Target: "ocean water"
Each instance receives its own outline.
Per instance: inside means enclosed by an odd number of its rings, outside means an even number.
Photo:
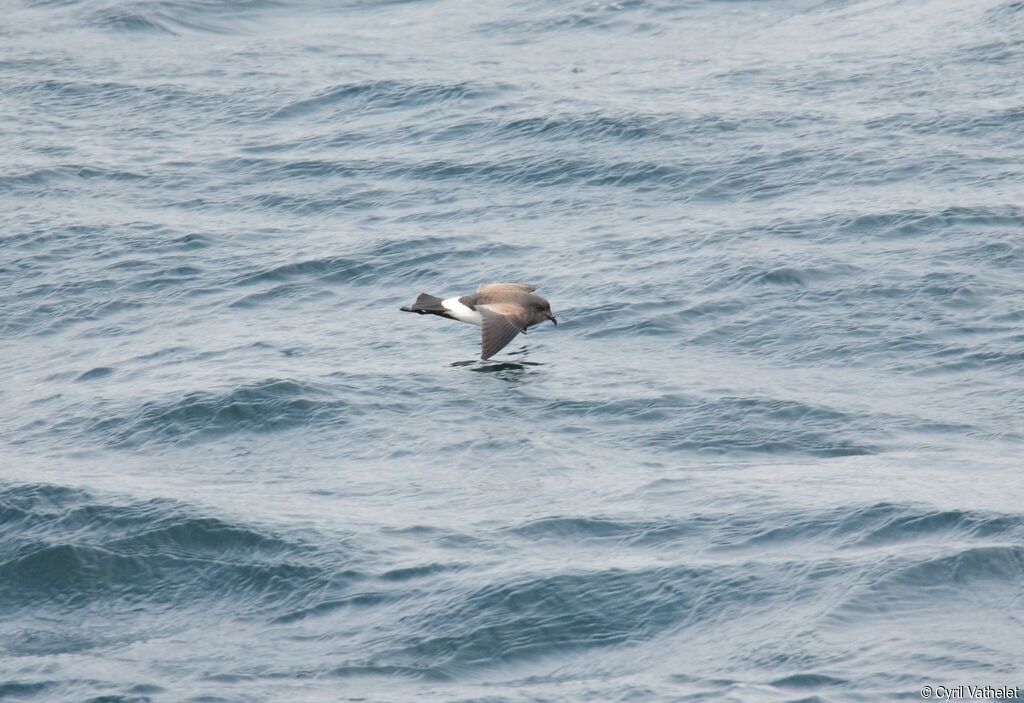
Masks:
[[[0,693],[0,699],[32,701],[484,701],[919,701],[922,686],[1024,686],[1024,11],[1020,0],[597,0],[470,2],[443,0],[9,0],[0,23]],[[561,322],[537,327],[490,362],[480,362],[476,327],[399,312],[421,292],[459,296],[495,280],[535,283]]]

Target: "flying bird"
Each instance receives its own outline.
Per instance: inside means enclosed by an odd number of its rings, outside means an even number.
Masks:
[[[443,299],[422,292],[412,305],[400,310],[421,314],[430,314],[481,326],[482,359],[487,360],[507,345],[520,333],[525,334],[529,327],[548,320],[557,325],[557,321],[547,300],[534,293],[535,287],[531,285],[501,283],[482,285],[474,294]]]

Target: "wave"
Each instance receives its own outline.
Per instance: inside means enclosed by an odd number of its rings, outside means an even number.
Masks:
[[[829,408],[796,401],[753,397],[705,398],[666,393],[642,399],[600,400],[558,400],[544,406],[543,414],[554,420],[577,417],[600,418],[603,424],[621,424],[633,427],[629,441],[642,441],[643,446],[661,451],[732,455],[752,453],[785,454],[789,453],[829,457],[874,454],[880,450],[879,444],[866,442],[863,438],[873,436],[878,443],[887,435],[882,422]]]
[[[89,25],[109,32],[146,32],[176,36],[186,33],[236,33],[244,31],[247,19],[256,13],[281,6],[281,2],[271,0],[120,0],[106,6],[83,11],[85,22]]]
[[[149,401],[128,415],[99,418],[77,423],[84,434],[119,448],[136,448],[151,444],[161,445],[200,442],[232,433],[262,433],[278,431],[301,425],[345,422],[346,405],[323,388],[286,379],[267,379],[220,392],[203,391],[187,393],[179,397],[164,401]]]
[[[559,35],[583,31],[603,32],[654,36],[664,34],[673,22],[685,18],[690,8],[673,3],[650,0],[628,0],[609,2],[586,2],[566,3],[555,7],[539,4],[514,18],[483,23],[478,30],[508,44],[525,44],[534,43],[538,37],[549,33]]]
[[[721,395],[716,398],[667,392],[617,398],[565,398],[532,402],[529,411],[535,420],[547,422],[556,431],[583,423],[599,423],[606,446],[666,453],[729,456],[776,455],[835,457],[876,454],[887,449],[897,436],[940,436],[950,432],[982,438],[989,437],[980,427],[911,413],[891,414],[846,411],[825,405],[784,398]],[[297,429],[338,428],[354,423],[360,428],[371,408],[390,417],[414,411],[416,390],[403,387],[398,379],[378,378],[378,393],[402,387],[402,395],[384,404],[352,392],[357,388],[347,381],[310,382],[284,378],[266,378],[222,389],[172,393],[158,399],[67,405],[54,414],[55,421],[21,427],[20,444],[40,445],[61,438],[124,450],[195,445],[235,435],[260,435]],[[101,384],[120,372],[112,367],[95,367],[66,377],[70,380]],[[388,456],[406,456],[407,449],[391,447]],[[1015,437],[1004,430],[999,436],[1006,440]]]
[[[0,615],[19,618],[57,608],[65,617],[84,618],[85,625],[58,633],[24,627],[0,646],[8,654],[48,656],[96,651],[169,636],[178,620],[207,622],[210,617],[233,618],[243,626],[269,627],[286,649],[324,640],[340,643],[316,662],[285,656],[277,670],[283,674],[351,679],[370,677],[431,682],[456,681],[494,671],[526,676],[532,664],[601,667],[605,651],[612,661],[682,650],[699,660],[698,646],[717,658],[716,641],[755,647],[748,679],[783,691],[822,692],[847,686],[850,679],[801,635],[761,647],[763,632],[749,625],[785,617],[816,623],[819,631],[858,643],[858,632],[867,624],[875,638],[880,620],[958,608],[965,602],[1009,603],[1019,596],[1024,569],[1024,515],[934,508],[918,504],[868,503],[825,508],[777,506],[751,513],[712,509],[659,518],[552,514],[510,525],[493,522],[468,534],[417,524],[387,531],[388,536],[437,551],[416,559],[397,543],[384,552],[351,539],[315,533],[287,534],[164,499],[133,500],[50,484],[0,485]],[[210,681],[263,680],[238,662],[210,672]],[[133,619],[112,638],[87,623],[92,613]],[[49,692],[50,682],[6,682],[10,692]],[[547,556],[515,564],[493,558],[507,551]],[[470,544],[484,550],[474,555],[463,550]]]
[[[202,603],[236,604],[239,608],[281,607],[295,593],[315,590],[331,580],[306,544],[252,527],[198,514],[186,506],[163,500],[127,502],[101,498],[85,491],[48,485],[21,485],[0,487],[0,601],[8,614],[30,608],[88,609],[98,602],[128,606],[141,602],[160,609],[193,608]],[[25,641],[7,646],[26,646]]]
[[[853,588],[829,613],[828,620],[835,623],[854,623],[861,625],[907,617],[914,613],[934,613],[949,618],[958,609],[972,610],[971,603],[986,603],[985,609],[994,612],[1003,612],[1022,597],[1020,584],[1024,578],[1024,548],[1016,545],[984,545],[986,546],[954,547],[941,556],[913,557],[894,557],[873,568],[865,584]]]
[[[709,589],[717,590],[723,604],[742,590],[744,603],[756,599],[759,595],[750,580],[732,580],[730,576],[710,569],[669,567],[660,569],[613,569],[544,575],[526,575],[456,592],[438,602],[433,602],[409,620],[412,636],[406,635],[407,643],[379,654],[377,660],[404,667],[428,660],[435,676],[448,677],[471,668],[487,667],[551,655],[565,656],[581,650],[635,644],[649,640],[685,619],[695,621],[707,616],[711,603],[701,601],[694,595]]]
[[[468,188],[509,188],[533,192],[575,186],[582,189],[578,196],[600,200],[602,191],[622,189],[669,198],[672,203],[711,204],[725,202],[754,202],[810,193],[826,182],[838,184],[865,177],[880,185],[905,178],[885,160],[867,164],[851,155],[806,148],[718,154],[713,160],[702,154],[685,153],[637,154],[629,138],[615,140],[615,147],[589,153],[563,146],[576,140],[561,139],[528,135],[503,141],[501,135],[485,133],[478,138],[470,134],[446,143],[442,155],[435,156],[436,149],[417,150],[399,154],[345,156],[333,159],[233,158],[209,167],[233,174],[234,186],[216,199],[199,201],[233,209],[279,211],[307,215],[372,210],[387,204],[414,202],[429,196],[430,186]],[[307,187],[313,181],[337,183],[337,190],[332,196]],[[485,151],[475,148],[463,154],[459,153],[467,142],[500,143],[500,147]],[[368,137],[348,134],[346,142]],[[649,140],[652,150],[657,150],[657,140]],[[686,132],[675,138],[688,141]],[[303,149],[318,145],[303,142]]]
[[[23,193],[44,192],[62,181],[88,180],[101,179],[116,183],[122,181],[141,181],[147,179],[146,175],[129,171],[106,168],[81,164],[67,164],[65,165],[36,169],[20,174],[10,174],[0,177],[0,193],[10,190],[17,190]]]
[[[392,80],[379,80],[360,83],[343,84],[322,89],[313,94],[292,101],[274,111],[269,117],[273,119],[285,119],[321,113],[331,116],[340,111],[348,113],[359,113],[370,110],[390,110],[421,107],[426,105],[441,104],[451,101],[465,101],[486,96],[491,92],[481,86],[465,83],[421,83]]]
[[[403,240],[384,240],[361,247],[362,251],[351,255],[320,257],[272,265],[258,270],[244,273],[232,281],[232,285],[241,287],[296,282],[317,285],[334,283],[379,284],[394,279],[408,282],[426,278],[439,264],[454,265],[458,262],[476,261],[513,254],[521,248],[517,245],[498,242],[486,242],[474,245],[449,237],[422,237]]]
[[[845,215],[841,213],[831,214],[818,223],[807,222],[793,232],[799,236],[798,231],[807,229],[822,230],[828,235],[828,239],[837,238],[841,240],[862,241],[865,236],[873,238],[894,239],[939,235],[950,240],[952,233],[976,233],[980,231],[998,231],[1016,225],[1024,215],[1024,209],[1010,205],[991,205],[987,206],[956,206],[931,209],[915,208]]]
[[[891,503],[870,503],[821,509],[790,510],[783,512],[766,510],[755,516],[744,516],[727,513],[704,513],[687,517],[637,521],[602,517],[549,516],[528,521],[502,531],[524,540],[582,546],[587,544],[656,549],[702,545],[713,551],[761,553],[799,548],[809,542],[851,552],[882,549],[892,545],[918,542],[928,544],[973,541],[1014,540],[1024,536],[1024,516],[959,510],[936,510],[923,505]]]

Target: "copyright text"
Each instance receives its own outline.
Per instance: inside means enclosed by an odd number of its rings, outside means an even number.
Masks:
[[[922,698],[944,701],[961,700],[1021,700],[1021,688],[1017,686],[979,686],[975,685],[937,686],[926,686],[922,687],[920,693]]]

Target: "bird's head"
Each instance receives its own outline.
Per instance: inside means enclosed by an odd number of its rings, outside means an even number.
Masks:
[[[545,299],[539,299],[532,303],[532,316],[535,324],[542,322],[549,319],[553,324],[557,325],[557,320],[551,310],[550,305]]]

